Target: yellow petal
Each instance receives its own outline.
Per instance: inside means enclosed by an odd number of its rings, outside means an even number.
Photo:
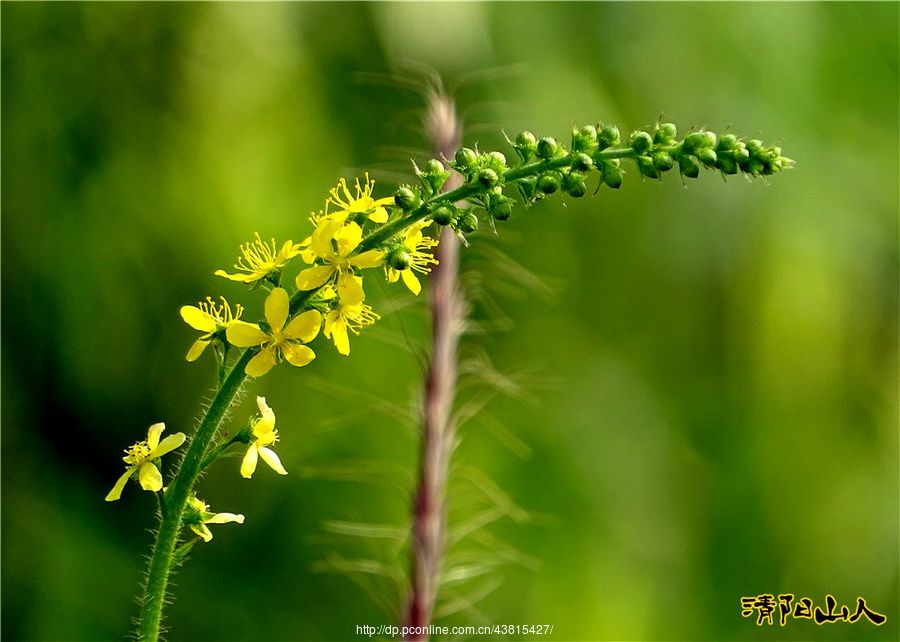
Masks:
[[[337,245],[337,254],[342,257],[346,257],[358,246],[362,239],[362,229],[358,224],[351,222],[339,230],[334,238]]]
[[[322,321],[322,317],[320,312],[316,310],[310,310],[299,315],[292,319],[283,332],[285,337],[307,343],[313,340],[318,334]]]
[[[282,346],[282,352],[286,360],[293,365],[299,367],[305,366],[315,358],[315,354],[313,350],[304,345],[287,343]]]
[[[274,411],[267,404],[265,397],[257,396],[257,404],[261,414],[261,418],[253,425],[253,432],[257,437],[266,435],[271,432],[275,428],[276,422]]]
[[[345,217],[328,216],[321,219],[318,226],[311,236],[311,241],[310,246],[316,256],[326,258],[333,257],[335,253],[330,242],[343,224]]]
[[[353,275],[349,273],[342,273],[338,279],[337,288],[338,293],[341,303],[348,306],[357,305],[363,302],[365,296],[362,284],[362,278]]]
[[[260,447],[259,449],[259,453],[263,460],[274,470],[281,475],[286,475],[288,474],[281,463],[280,460],[275,452],[268,448]]]
[[[207,313],[195,306],[185,305],[180,308],[180,313],[184,321],[194,329],[204,332],[213,332],[216,328],[216,324],[214,319]]]
[[[412,269],[406,269],[401,271],[401,276],[404,283],[414,295],[418,295],[421,290],[421,285],[418,279]]]
[[[265,317],[271,328],[276,331],[281,331],[287,319],[289,311],[289,296],[286,290],[279,287],[273,289],[265,301]]]
[[[260,377],[266,374],[276,363],[276,357],[273,349],[269,348],[262,350],[250,360],[245,369],[246,374],[253,377]]]
[[[125,471],[105,498],[105,501],[109,502],[118,500],[120,497],[126,483],[133,473],[135,469],[132,467]]]
[[[268,335],[261,330],[258,325],[249,323],[242,321],[233,321],[228,327],[226,331],[226,337],[231,344],[237,347],[251,347],[259,345],[267,340]]]
[[[341,317],[338,317],[333,323],[331,330],[331,337],[339,353],[343,355],[350,355],[350,348],[349,337],[345,320]]]
[[[168,436],[160,442],[156,448],[152,450],[151,455],[152,458],[156,458],[161,457],[179,447],[185,442],[186,438],[185,434],[180,432]]]
[[[206,524],[215,524],[236,523],[243,524],[245,520],[245,516],[241,514],[223,513],[217,513],[205,521]]]
[[[202,354],[210,341],[202,338],[196,340],[189,349],[186,355],[186,361],[191,362],[196,361]]]
[[[334,273],[335,269],[333,265],[323,265],[321,266],[314,266],[301,271],[296,278],[296,285],[299,290],[309,290],[317,288],[325,284],[331,277]]]
[[[156,492],[162,489],[163,483],[162,477],[157,467],[151,462],[147,462],[142,465],[139,470],[139,482],[143,489],[149,491]]]
[[[369,214],[368,218],[374,222],[381,224],[387,222],[388,218],[388,214],[385,208],[381,207],[376,207],[374,211],[370,214]],[[391,201],[394,199],[390,199]]]
[[[150,426],[148,433],[147,443],[148,447],[151,451],[155,449],[159,443],[160,435],[165,429],[165,424],[161,422],[160,423],[156,423]]]
[[[250,283],[254,281],[258,280],[258,277],[252,275],[246,274],[229,274],[222,270],[218,270],[214,273],[216,276],[220,276],[233,281],[244,283]]]
[[[240,474],[245,478],[251,478],[257,467],[258,455],[258,448],[255,443],[250,445],[247,452],[244,457],[240,469]]]
[[[349,259],[350,264],[356,267],[363,268],[373,268],[382,264],[384,259],[385,254],[383,251],[375,250],[369,250],[353,257]]]

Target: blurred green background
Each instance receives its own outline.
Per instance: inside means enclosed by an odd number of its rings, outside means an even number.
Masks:
[[[188,431],[211,384],[212,364],[182,359],[195,334],[178,317],[179,306],[219,292],[259,313],[260,296],[212,276],[253,233],[299,240],[335,179],[371,169],[386,194],[428,147],[421,130],[423,100],[395,73],[401,60],[439,71],[455,88],[469,144],[496,145],[522,127],[565,138],[571,124],[605,120],[628,130],[665,119],[777,141],[798,167],[765,183],[707,175],[684,188],[676,174],[657,184],[630,172],[622,190],[563,204],[560,198],[516,214],[498,238],[482,233],[462,261],[472,301],[472,331],[464,343],[463,412],[492,394],[490,403],[461,426],[451,495],[453,532],[496,516],[451,547],[449,566],[462,571],[441,595],[442,624],[551,623],[559,640],[898,639],[898,21],[898,4],[513,4],[2,4],[2,340],[2,634],[8,640],[119,640],[129,631],[153,522],[153,498],[130,485],[117,505],[102,499],[121,471],[120,452],[157,421]],[[349,361],[320,342],[318,360],[302,371],[281,367],[254,385],[237,416],[246,417],[255,394],[265,394],[278,413],[287,479],[262,468],[250,483],[237,476],[238,460],[227,460],[203,481],[200,494],[216,509],[247,514],[244,526],[221,526],[176,578],[176,602],[167,610],[172,640],[357,639],[355,625],[396,622],[407,563],[403,539],[416,460],[415,415],[427,329],[425,301],[383,286],[370,297],[386,318],[355,341]],[[891,619],[879,629],[869,623],[760,627],[740,614],[740,596],[782,592],[852,604],[859,595]],[[353,537],[344,522],[389,524],[395,528]]]

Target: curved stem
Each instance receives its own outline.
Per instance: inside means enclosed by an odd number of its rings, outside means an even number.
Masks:
[[[254,354],[255,350],[245,350],[226,377],[208,408],[193,438],[171,486],[166,492],[162,506],[160,525],[150,558],[142,602],[138,636],[141,641],[154,642],[159,639],[163,607],[183,514],[189,495],[201,472],[205,453],[221,421],[247,376],[244,371],[247,364]]]

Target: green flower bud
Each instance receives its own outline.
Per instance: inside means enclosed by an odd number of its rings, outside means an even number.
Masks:
[[[716,151],[730,151],[734,149],[737,145],[739,141],[735,135],[731,134],[726,134],[720,138],[716,147]]]
[[[623,180],[623,175],[621,170],[618,165],[612,162],[603,162],[602,169],[603,182],[609,187],[613,189],[617,189],[621,187]]]
[[[653,178],[655,179],[660,177],[660,173],[651,158],[647,156],[638,156],[636,160],[641,174],[649,178]]]
[[[498,200],[492,204],[490,212],[494,219],[498,221],[505,221],[510,218],[512,211],[512,202],[503,196],[502,200]]]
[[[479,221],[477,216],[473,212],[467,211],[458,218],[458,229],[464,233],[473,233],[477,231],[479,226]]]
[[[677,127],[672,123],[661,123],[657,125],[654,135],[654,143],[664,145],[671,145],[677,136]]]
[[[491,151],[488,155],[492,161],[491,165],[504,170],[507,166],[507,160],[504,154],[498,151]]]
[[[614,125],[609,125],[602,128],[598,135],[598,141],[600,149],[605,149],[619,144],[621,140],[619,129]]]
[[[577,198],[584,196],[587,190],[585,181],[585,177],[581,172],[573,171],[563,175],[562,187],[565,192],[571,196]]]
[[[717,140],[716,136],[713,132],[705,131],[693,132],[687,135],[684,140],[682,145],[685,152],[692,155],[696,155],[701,150],[715,147]]]
[[[397,190],[394,196],[394,200],[396,205],[406,212],[414,210],[421,204],[421,200],[418,194],[411,188],[404,186]]]
[[[689,178],[698,178],[700,171],[699,165],[694,160],[687,156],[681,156],[678,158],[679,168],[682,175]]]
[[[674,166],[674,160],[668,152],[663,151],[659,151],[652,154],[653,163],[659,171],[663,172],[671,170]]]
[[[639,155],[644,153],[651,149],[653,142],[651,137],[647,132],[641,131],[636,131],[631,134],[629,142],[632,149]]]
[[[551,172],[544,172],[538,179],[537,186],[538,190],[545,194],[551,194],[559,190],[560,186],[560,177],[559,172]]]
[[[715,167],[717,160],[717,153],[710,148],[706,148],[697,152],[697,157],[700,162],[707,167]]]
[[[717,155],[716,167],[726,175],[732,175],[737,173],[738,169],[736,161],[729,155],[723,152]]]
[[[537,179],[534,177],[526,177],[517,181],[518,188],[525,202],[531,202],[535,196],[537,188]]]
[[[418,176],[428,194],[438,193],[451,174],[438,159],[431,159],[428,162],[424,171],[418,173]]]
[[[533,156],[537,149],[537,140],[533,133],[527,130],[520,132],[516,138],[515,146],[521,154],[526,155],[526,151],[529,158]]]
[[[453,221],[456,214],[452,206],[446,205],[442,205],[435,210],[431,215],[432,220],[439,225],[443,226],[450,225]]]
[[[499,176],[493,169],[485,168],[478,173],[478,180],[484,187],[491,188],[495,186],[499,183]]]
[[[458,149],[455,155],[455,160],[458,167],[464,169],[471,167],[477,161],[477,155],[472,149],[465,147]]]
[[[746,145],[742,142],[738,142],[732,151],[733,156],[736,162],[740,164],[749,160],[750,156],[749,150],[748,150]]]
[[[572,142],[571,147],[573,152],[593,152],[598,146],[597,131],[594,126],[588,125],[578,129],[573,129],[572,136]]]
[[[398,246],[389,252],[387,259],[388,266],[397,270],[404,270],[409,268],[412,264],[412,257],[409,253],[406,248],[402,246]]]
[[[543,137],[538,141],[537,148],[537,154],[541,159],[548,160],[556,157],[559,152],[559,146],[553,137]]]
[[[588,172],[594,165],[593,159],[587,154],[582,152],[575,155],[572,164],[572,169],[581,172]]]

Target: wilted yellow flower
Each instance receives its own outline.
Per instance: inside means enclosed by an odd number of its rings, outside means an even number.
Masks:
[[[361,328],[374,324],[380,317],[368,304],[360,303],[353,305],[349,305],[339,300],[335,308],[326,314],[324,322],[324,328],[323,332],[326,337],[331,338],[340,354],[350,355],[350,347],[348,330],[358,335]]]
[[[345,217],[354,214],[364,214],[375,223],[385,223],[389,218],[388,213],[384,206],[393,203],[393,197],[378,199],[372,198],[375,182],[369,179],[369,173],[365,173],[365,187],[361,186],[358,177],[355,184],[356,197],[352,196],[345,181],[342,177],[337,186],[330,190],[330,195],[325,206],[332,205],[338,208],[332,215]]]
[[[287,322],[289,311],[289,296],[283,288],[273,288],[265,302],[265,317],[269,327],[268,332],[262,330],[259,325],[240,321],[233,321],[226,330],[226,338],[232,345],[243,348],[261,346],[260,351],[247,364],[245,371],[250,376],[259,377],[265,374],[277,363],[283,359],[295,366],[305,366],[315,358],[315,352],[304,344],[313,340],[320,330],[322,319],[321,313],[315,310],[306,311]]]
[[[163,485],[162,476],[154,461],[183,444],[186,438],[184,433],[175,433],[160,441],[160,435],[165,429],[165,424],[160,422],[149,427],[147,440],[136,443],[126,450],[123,461],[129,466],[105,498],[106,502],[118,500],[128,479],[137,471],[139,482],[143,489],[155,492],[161,490]]]
[[[207,526],[209,524],[215,524],[236,523],[243,524],[246,518],[241,514],[225,513],[213,513],[209,511],[209,506],[194,495],[191,495],[188,502],[183,521],[195,534],[206,542],[209,542],[214,536]]]
[[[427,274],[431,271],[431,267],[438,263],[430,250],[438,245],[438,240],[423,235],[422,229],[431,223],[428,220],[413,225],[407,228],[403,243],[405,250],[405,263],[409,266],[401,270],[386,264],[386,269],[388,281],[393,283],[402,278],[403,282],[413,294],[418,295],[421,290],[421,284],[415,273]]]
[[[354,279],[354,268],[371,268],[379,266],[383,262],[384,252],[377,250],[370,250],[351,257],[352,252],[358,247],[362,239],[362,229],[354,222],[344,224],[344,218],[328,215],[321,218],[315,231],[308,240],[308,247],[302,251],[302,256],[305,261],[313,266],[300,272],[295,280],[299,290],[309,290],[317,288],[331,281],[336,283],[337,292],[341,300],[351,305],[360,303],[365,299],[361,282]]]
[[[219,334],[226,330],[232,322],[239,319],[243,312],[243,308],[240,304],[236,304],[233,314],[230,306],[224,297],[220,297],[222,305],[217,305],[210,296],[203,302],[199,302],[197,306],[184,305],[179,311],[184,321],[193,328],[205,333],[191,345],[185,359],[190,362],[195,361],[203,352],[209,343]]]
[[[276,418],[273,410],[268,406],[264,397],[258,396],[257,401],[261,416],[252,423],[251,427],[253,439],[242,461],[240,472],[242,476],[249,479],[255,471],[260,456],[266,464],[281,475],[286,475],[287,473],[276,453],[268,447],[275,444],[278,440],[278,432],[275,428]]]
[[[265,278],[281,270],[289,261],[300,253],[301,246],[289,240],[282,245],[281,249],[277,249],[276,241],[272,239],[268,242],[263,242],[257,232],[254,240],[240,246],[242,257],[238,257],[234,268],[239,272],[235,274],[229,274],[222,270],[217,270],[214,274],[231,280],[248,284],[252,284]]]

